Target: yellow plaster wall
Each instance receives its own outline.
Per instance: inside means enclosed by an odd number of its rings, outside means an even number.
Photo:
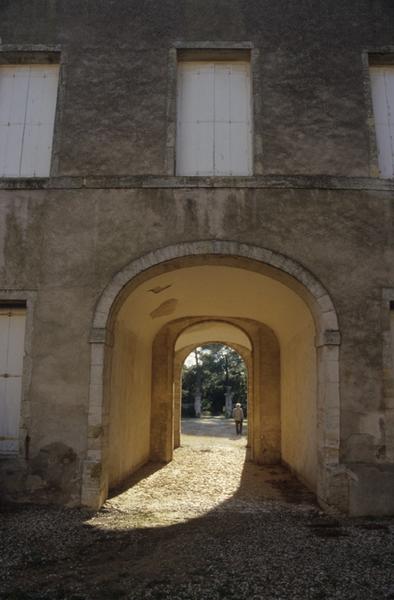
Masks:
[[[114,330],[114,344],[112,360],[111,385],[111,400],[109,420],[109,486],[114,486],[147,461],[149,457],[150,437],[150,403],[151,369],[151,348],[133,333],[124,321],[118,318]]]
[[[281,411],[282,431],[282,458],[289,466],[295,470],[304,481],[314,489],[316,489],[317,479],[317,438],[316,434],[317,420],[316,388],[317,384],[316,371],[316,363],[315,334],[312,321],[305,323],[304,329],[282,345],[281,358],[281,367],[282,381],[281,385],[282,397]]]

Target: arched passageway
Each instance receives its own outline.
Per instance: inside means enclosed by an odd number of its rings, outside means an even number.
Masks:
[[[269,465],[283,460],[315,491],[322,502],[339,505],[342,499],[337,477],[339,445],[338,345],[339,335],[335,310],[325,289],[307,272],[287,258],[265,250],[227,242],[200,242],[164,249],[134,262],[118,275],[103,294],[96,311],[92,333],[92,359],[89,422],[88,457],[85,463],[82,502],[90,506],[99,506],[106,498],[109,487],[115,486],[148,460],[170,461],[177,442],[177,407],[175,386],[187,347],[209,331],[208,339],[222,331],[221,340],[240,345],[248,365],[251,433],[251,460]]]

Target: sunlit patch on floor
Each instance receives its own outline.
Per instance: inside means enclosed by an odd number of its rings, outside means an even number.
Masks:
[[[152,464],[145,466],[133,476],[122,489],[115,492],[102,509],[89,523],[93,527],[111,527],[111,512],[116,519],[117,526],[127,529],[161,527],[183,523],[206,515],[226,512],[233,513],[268,512],[272,502],[303,504],[307,507],[314,507],[314,497],[282,466],[260,466],[246,461],[246,435],[236,437],[232,421],[206,419],[199,422],[192,420],[182,425],[187,434],[182,437],[182,446],[175,451],[173,461],[165,466]],[[214,435],[205,435],[208,430]]]

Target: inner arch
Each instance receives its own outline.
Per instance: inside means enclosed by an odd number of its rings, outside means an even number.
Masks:
[[[198,321],[182,330],[175,342],[174,369],[174,448],[180,447],[181,441],[181,423],[182,401],[182,369],[186,358],[196,347],[205,345],[211,342],[223,344],[231,348],[241,356],[247,372],[247,398],[253,397],[253,381],[252,377],[253,369],[252,352],[253,348],[251,340],[247,334],[239,325],[235,325],[225,320],[216,320],[210,319],[206,320]],[[251,447],[251,435],[248,441],[248,446]]]
[[[175,348],[175,353],[190,346],[194,347],[201,346],[207,343],[214,342],[222,343],[230,346],[235,345],[241,346],[251,351],[252,347],[250,339],[243,330],[225,321],[208,320],[210,321],[202,321],[185,329],[179,336],[176,341]]]

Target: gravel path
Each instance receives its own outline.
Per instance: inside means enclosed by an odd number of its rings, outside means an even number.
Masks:
[[[110,498],[99,512],[92,514],[83,511],[33,506],[4,507],[0,514],[0,598],[11,600],[114,600],[118,598],[145,600],[227,600],[394,599],[394,518],[385,520],[333,518],[320,512],[311,494],[281,467],[262,468],[244,461],[246,437],[235,437],[231,424],[222,420],[185,421],[183,429],[182,447],[176,451],[174,462],[162,468],[152,465],[145,467],[130,480],[131,488]]]

